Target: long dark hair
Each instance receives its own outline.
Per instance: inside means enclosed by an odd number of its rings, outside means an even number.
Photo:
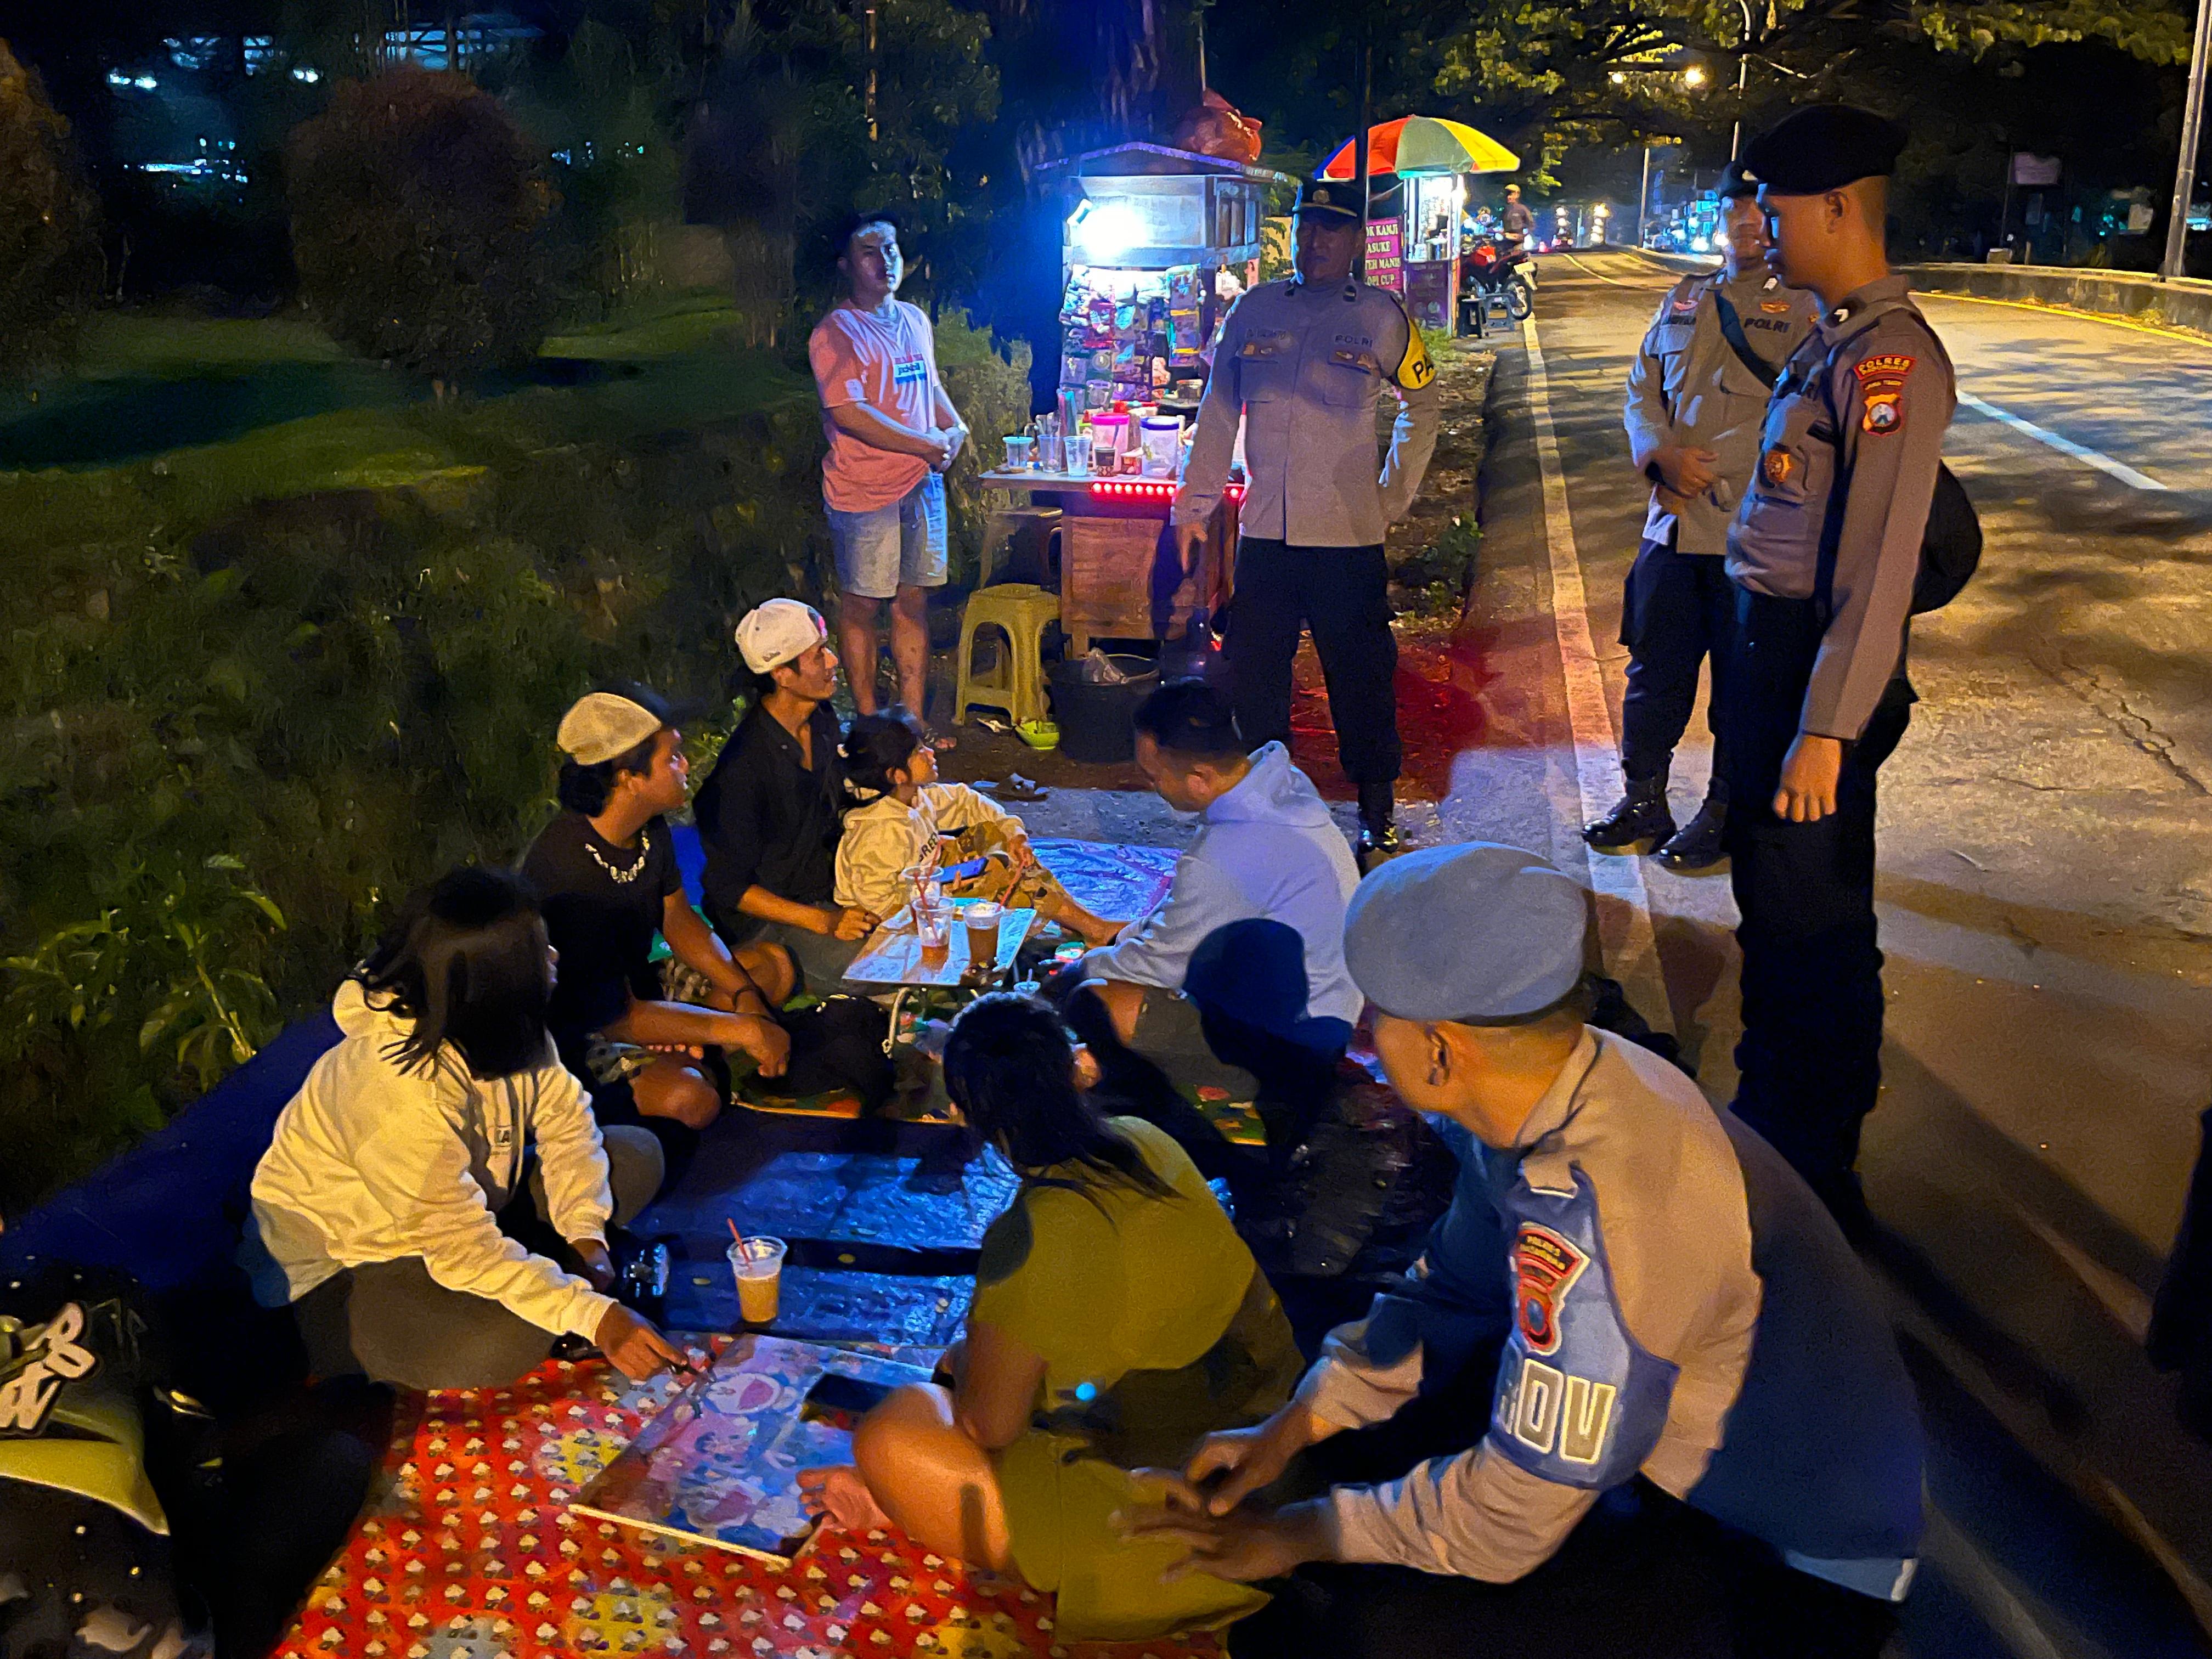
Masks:
[[[890,774],[894,770],[907,770],[913,757],[924,741],[921,724],[902,706],[879,713],[859,716],[853,721],[842,746],[848,784],[857,792],[870,792],[878,796],[891,794],[896,787]]]
[[[456,868],[409,898],[392,929],[352,975],[378,1005],[412,1022],[410,1030],[387,1048],[386,1057],[410,1073],[431,1068],[443,1043],[453,1042],[476,1078],[495,1079],[543,1066],[552,1051],[544,1021],[551,988],[545,931],[534,897],[520,877],[503,869],[471,866]]]
[[[1136,1146],[1112,1127],[1074,1083],[1074,1042],[1055,1012],[1035,997],[999,992],[978,998],[955,1019],[942,1060],[947,1091],[963,1113],[975,1140],[997,1146],[1028,1182],[1083,1191],[1091,1187],[1118,1183],[1152,1197],[1176,1197],[1175,1189],[1152,1169]],[[1079,1175],[1045,1177],[1043,1170],[1072,1165]]]
[[[643,774],[650,769],[660,735],[658,731],[626,751],[603,762],[586,766],[573,760],[563,761],[556,786],[556,796],[562,806],[592,817],[604,811],[622,774]],[[605,689],[645,709],[661,721],[663,730],[673,723],[671,711],[665,701],[649,689],[632,683],[623,683]]]

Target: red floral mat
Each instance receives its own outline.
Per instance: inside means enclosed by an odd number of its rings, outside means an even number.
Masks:
[[[674,1393],[673,1379],[635,1385],[602,1362],[549,1362],[510,1389],[413,1395],[404,1403],[374,1493],[347,1546],[309,1593],[307,1606],[277,1651],[281,1659],[566,1659],[569,1655],[675,1656],[679,1659],[831,1659],[834,1655],[933,1659],[1179,1659],[1221,1652],[1209,1634],[1130,1644],[1055,1644],[1051,1598],[927,1554],[896,1532],[855,1535],[825,1527],[812,1550],[786,1570],[717,1548],[693,1547],[571,1514],[565,1504]]]

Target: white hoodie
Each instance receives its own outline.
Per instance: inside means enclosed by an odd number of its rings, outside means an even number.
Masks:
[[[1348,843],[1309,778],[1292,763],[1283,744],[1273,741],[1255,752],[1248,775],[1204,810],[1200,834],[1176,865],[1170,891],[1158,907],[1115,945],[1091,954],[1092,970],[1102,978],[1180,991],[1193,953],[1209,934],[1229,923],[1260,917],[1285,923],[1302,935],[1309,988],[1308,1014],[1357,1023],[1364,1002],[1344,962],[1343,942],[1346,904],[1360,878]]]
[[[257,1275],[256,1295],[267,1306],[295,1301],[340,1271],[367,1264],[419,1256],[440,1285],[497,1301],[517,1316],[550,1332],[592,1335],[612,1300],[500,1231],[495,1213],[514,1194],[526,1141],[535,1139],[553,1227],[568,1241],[603,1240],[613,1205],[601,1136],[580,1083],[556,1060],[489,1082],[474,1078],[449,1043],[429,1068],[404,1072],[386,1051],[410,1030],[410,1021],[370,1002],[358,981],[343,981],[332,1005],[343,1039],[319,1060],[282,1115],[251,1186],[255,1224],[276,1273]]]

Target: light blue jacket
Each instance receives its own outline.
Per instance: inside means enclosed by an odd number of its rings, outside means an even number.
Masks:
[[[1091,969],[1098,977],[1175,990],[1182,989],[1191,956],[1207,936],[1226,924],[1254,918],[1273,919],[1295,928],[1303,938],[1309,988],[1308,1015],[1357,1023],[1364,1001],[1344,963],[1343,937],[1346,902],[1360,878],[1347,842],[1309,778],[1292,763],[1283,744],[1273,741],[1255,752],[1249,775],[1206,809],[1197,840],[1178,861],[1169,892],[1160,905],[1111,946],[1090,953]]]

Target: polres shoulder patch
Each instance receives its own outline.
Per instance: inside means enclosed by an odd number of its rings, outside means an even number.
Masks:
[[[1512,1254],[1516,1276],[1516,1324],[1531,1352],[1545,1355],[1555,1354],[1560,1344],[1559,1306],[1588,1266],[1590,1258],[1579,1246],[1559,1232],[1534,1222],[1524,1222],[1516,1238]]]
[[[1870,355],[1854,366],[1854,373],[1861,385],[1865,404],[1860,428],[1869,435],[1888,435],[1901,430],[1905,422],[1904,386],[1917,359],[1904,354],[1881,353]]]
[[[1540,1189],[1523,1177],[1500,1205],[1511,1237],[1508,1265],[1514,1279],[1515,1316],[1500,1362],[1487,1443],[1498,1454],[1531,1474],[1559,1484],[1602,1490],[1633,1476],[1663,1431],[1678,1367],[1638,1345],[1627,1327],[1606,1261],[1596,1195],[1585,1172],[1575,1167],[1570,1191]]]

